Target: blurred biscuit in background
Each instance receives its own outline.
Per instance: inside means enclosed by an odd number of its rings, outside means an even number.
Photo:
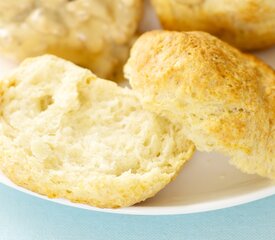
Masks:
[[[35,56],[47,53],[53,54],[71,61],[77,64],[90,69],[99,76],[105,78],[114,79],[120,74],[122,67],[128,56],[129,48],[137,28],[141,16],[142,6],[142,0],[77,0],[73,1],[61,0],[42,0],[38,1],[32,0],[0,0],[0,52],[5,55],[17,60],[22,60],[27,57]]]
[[[152,0],[153,6],[154,6],[164,28],[168,30],[189,31],[196,30],[208,32],[235,46],[236,47],[245,50],[254,50],[269,47],[275,44],[275,0]]]

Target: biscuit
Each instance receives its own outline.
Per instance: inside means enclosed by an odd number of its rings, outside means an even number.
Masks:
[[[94,73],[103,78],[114,79],[120,74],[122,67],[128,56],[129,48],[133,40],[140,19],[142,7],[142,0],[75,0],[73,1],[61,0],[50,1],[46,0],[34,1],[36,0],[23,0],[19,1],[15,0],[3,1],[0,1],[0,49],[1,53],[13,59],[21,61],[27,57],[32,57],[48,53],[53,54],[71,61],[77,64],[91,69]]]
[[[180,32],[154,31],[142,35],[133,46],[130,58],[125,67],[125,73],[133,89],[138,95],[140,100],[145,108],[167,118],[173,122],[182,125],[184,133],[188,139],[192,140],[197,148],[202,151],[218,151],[231,156],[231,163],[246,173],[258,174],[275,180],[275,157],[274,153],[275,147],[275,75],[275,71],[254,57],[242,53],[228,44],[207,33],[201,32]]]
[[[17,184],[32,191],[45,195],[51,198],[65,198],[74,202],[85,203],[97,207],[112,208],[129,206],[153,196],[173,179],[186,161],[193,155],[194,145],[186,139],[179,128],[165,119],[143,109],[143,108],[131,89],[118,87],[116,83],[98,78],[89,71],[57,57],[48,55],[25,60],[14,72],[0,81],[0,168],[7,177]]]
[[[244,50],[249,50],[265,48],[275,44],[275,1],[269,0],[186,0],[151,0],[161,21],[164,28],[169,30],[188,31],[198,30],[208,32],[237,47]]]

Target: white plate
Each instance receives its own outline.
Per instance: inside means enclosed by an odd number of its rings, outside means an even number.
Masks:
[[[17,186],[8,180],[4,175],[0,173],[0,182],[10,187],[32,195],[41,198],[61,204],[84,209],[107,212],[128,214],[145,215],[155,215],[182,214],[200,212],[229,207],[249,202],[275,194],[275,183],[269,180],[253,175],[244,174],[239,171],[230,165],[227,158],[217,153],[201,153],[197,152],[194,156],[192,160],[187,163],[184,169],[174,182],[170,184],[156,196],[140,204],[131,207],[119,209],[101,209],[92,207],[85,205],[72,203],[63,199],[51,199],[31,192]],[[151,9],[147,6],[141,30],[158,28],[158,23]],[[275,68],[275,48],[255,54]],[[12,69],[15,65],[0,57],[0,76]]]

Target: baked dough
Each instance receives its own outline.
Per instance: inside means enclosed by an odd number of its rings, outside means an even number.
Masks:
[[[275,73],[272,69],[253,56],[244,54],[213,36],[207,33],[199,32],[182,32],[154,31],[142,35],[133,46],[130,58],[125,67],[125,73],[134,91],[138,93],[139,98],[145,108],[167,118],[176,123],[181,124],[186,137],[194,142],[195,146],[202,151],[219,151],[231,156],[231,162],[245,173],[255,173],[275,180]]]
[[[100,77],[114,79],[121,72],[122,66],[128,57],[129,47],[136,31],[141,13],[142,4],[142,0],[76,0],[72,1],[64,0],[0,0],[0,52],[17,60],[22,60],[27,57],[36,56],[46,53],[50,53],[74,62],[79,65],[89,68]]]
[[[43,56],[26,60],[10,75],[0,82],[0,169],[15,183],[26,188],[52,198],[65,198],[75,202],[86,203],[94,206],[112,208],[129,206],[153,196],[173,179],[186,161],[191,157],[195,146],[183,136],[180,128],[172,124],[167,120],[143,109],[132,90],[119,87],[113,82],[99,79],[88,70],[79,67],[71,63],[53,56]]]
[[[188,31],[195,30],[205,31],[217,36],[222,39],[241,49],[249,50],[265,48],[275,44],[275,0],[151,0],[165,29],[172,30]]]

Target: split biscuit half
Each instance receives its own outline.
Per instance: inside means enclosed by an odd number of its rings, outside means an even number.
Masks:
[[[65,198],[74,202],[85,203],[97,207],[112,208],[129,206],[153,196],[171,181],[177,174],[186,161],[193,155],[194,145],[184,137],[180,128],[161,117],[144,109],[131,89],[118,87],[116,83],[98,78],[89,71],[64,60],[48,55],[25,60],[14,72],[0,81],[0,168],[7,177],[17,184],[32,191],[45,195],[51,198]]]

